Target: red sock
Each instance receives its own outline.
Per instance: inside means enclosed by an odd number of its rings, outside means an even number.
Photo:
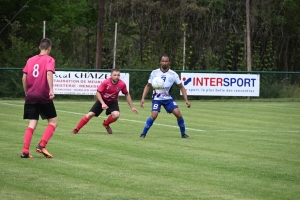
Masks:
[[[104,121],[104,124],[108,125],[116,121],[116,119],[114,119],[111,115],[107,118],[108,119]]]
[[[32,134],[33,136],[34,129],[33,129],[29,127],[28,127],[25,132],[24,135],[24,141],[22,153],[23,152],[27,154],[29,153],[30,144],[32,139]]]
[[[82,127],[88,123],[89,120],[85,115],[80,121],[77,126],[76,129],[79,131]]]
[[[53,135],[55,130],[55,126],[51,125],[53,124],[48,124],[48,125],[45,130],[41,140],[39,144],[40,144],[41,147],[45,147],[46,145]]]

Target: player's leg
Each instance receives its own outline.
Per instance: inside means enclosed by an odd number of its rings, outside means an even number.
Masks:
[[[77,134],[82,127],[86,125],[89,121],[89,120],[95,116],[99,116],[103,110],[102,107],[101,103],[97,100],[92,107],[88,113],[81,118],[77,125],[75,129],[71,131],[71,134]]]
[[[189,136],[184,132],[186,131],[184,119],[182,116],[179,108],[177,108],[173,110],[172,113],[174,114],[177,119],[177,123],[180,129],[181,134],[182,138],[189,138]]]
[[[46,146],[53,135],[58,124],[58,122],[56,110],[54,105],[53,102],[50,102],[50,103],[38,105],[39,111],[42,118],[43,119],[47,119],[48,123],[47,127],[45,129],[41,139],[39,143],[36,148],[36,151],[42,154],[47,158],[53,158],[53,157],[48,151],[46,148]]]
[[[32,104],[25,104],[24,107],[24,113],[23,118],[29,120],[29,124],[26,130],[25,129],[24,138],[23,147],[22,151],[21,158],[32,158],[32,155],[29,154],[29,151],[32,138],[34,131],[38,123],[39,115],[39,114],[38,110],[36,106]]]
[[[39,144],[41,145],[39,146],[46,147],[47,144],[53,135],[58,123],[57,117],[53,117],[55,118],[46,119],[48,120],[48,124],[45,130],[44,131],[42,138]]]
[[[143,130],[140,136],[140,138],[145,138],[147,133],[153,124],[157,117],[159,112],[160,112],[161,106],[161,101],[153,100],[152,103],[152,109],[151,116],[147,119]]]
[[[95,116],[95,113],[90,111],[90,112],[83,116],[78,123],[76,127],[76,128],[71,131],[71,134],[77,134],[81,128],[87,124],[91,118]]]
[[[181,134],[182,138],[189,138],[189,136],[184,132],[186,131],[184,119],[177,104],[174,100],[170,100],[169,104],[165,107],[168,113],[169,112],[171,111],[177,119],[177,123],[180,129]]]
[[[107,119],[103,121],[102,125],[103,125],[106,130],[109,134],[112,134],[112,130],[110,126],[110,124],[116,122],[120,115],[120,111],[119,107],[118,102],[113,102],[111,103],[107,103],[108,107],[108,109],[106,111],[106,115],[109,115]]]

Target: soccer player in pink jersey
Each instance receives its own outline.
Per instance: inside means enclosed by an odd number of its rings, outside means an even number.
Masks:
[[[49,55],[51,51],[52,44],[50,39],[44,37],[40,42],[39,48],[41,53],[28,59],[26,64],[23,70],[23,75],[22,80],[23,86],[25,93],[24,116],[23,118],[29,120],[29,124],[25,132],[24,137],[24,143],[21,158],[31,158],[33,157],[29,152],[30,145],[32,138],[33,133],[37,126],[40,115],[42,119],[48,119],[48,124],[45,130],[39,143],[36,148],[36,152],[43,154],[47,158],[53,158],[46,148],[47,144],[53,135],[58,123],[56,111],[53,101],[54,96],[53,89],[53,73],[55,73],[55,60]]]
[[[118,102],[119,93],[120,91],[124,94],[129,105],[132,111],[138,114],[138,110],[135,108],[133,106],[131,97],[126,87],[126,83],[120,79],[120,71],[117,69],[112,69],[111,73],[111,77],[106,79],[98,86],[96,94],[97,100],[92,107],[88,113],[84,116],[82,118],[79,122],[76,127],[70,134],[77,134],[82,127],[87,124],[92,117],[97,116],[97,117],[101,114],[103,110],[106,110],[106,115],[110,115],[108,117],[102,124],[108,133],[112,135],[112,130],[109,125],[117,120],[120,116],[120,112]]]

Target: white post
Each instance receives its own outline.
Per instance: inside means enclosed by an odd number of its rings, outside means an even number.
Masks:
[[[185,47],[186,43],[185,45],[186,41],[186,31],[184,27],[184,32],[183,45],[183,69],[182,69],[184,72],[185,68]]]
[[[116,55],[116,50],[117,36],[117,23],[115,23],[115,30],[114,45],[114,51],[113,49],[114,53],[113,64],[113,69],[115,69]]]
[[[46,26],[46,21],[43,21],[43,38],[45,38],[45,34]]]

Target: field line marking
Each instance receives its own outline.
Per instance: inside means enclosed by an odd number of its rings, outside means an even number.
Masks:
[[[56,110],[56,111],[70,114],[83,115],[87,114],[85,113],[86,114],[74,112],[61,110]],[[145,121],[132,120],[121,118],[118,119],[118,120],[134,122],[141,123],[145,123]],[[178,126],[169,125],[165,124],[154,123],[153,125],[162,126],[164,126],[174,128],[178,128]],[[23,107],[23,105],[9,104],[11,103],[0,102],[0,104],[3,104],[13,106]],[[204,130],[190,128],[186,127],[186,130],[196,131],[199,132],[203,132]],[[107,117],[100,116],[98,117],[105,118]]]
[[[268,132],[268,130],[214,130],[212,131],[221,132]],[[86,114],[74,112],[69,111],[57,110],[57,111],[65,113],[80,115],[84,115]],[[164,126],[174,128],[178,128],[178,126],[174,126],[165,124],[154,123],[153,125]],[[144,123],[146,122],[135,120],[123,119],[120,118],[117,120],[128,121],[140,123]],[[10,103],[0,102],[0,104],[2,104],[14,106],[23,107],[23,105],[11,104]],[[186,127],[186,130],[196,131],[197,132],[202,132],[206,130],[195,129]],[[300,132],[300,131],[295,131],[286,130],[286,132],[295,133],[296,133]],[[100,116],[98,117],[105,118],[107,117]]]

